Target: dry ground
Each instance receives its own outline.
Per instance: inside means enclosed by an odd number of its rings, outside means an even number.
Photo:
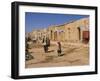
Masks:
[[[56,42],[51,42],[52,45],[49,47],[48,53],[44,53],[43,47],[40,46],[34,47],[31,49],[29,50],[32,52],[32,56],[34,56],[34,59],[30,60],[25,62],[25,67],[27,68],[42,67],[52,67],[65,66],[69,66],[84,65],[88,65],[89,63],[89,48],[88,44],[76,43],[62,43],[62,56],[58,56],[57,51],[57,47]]]

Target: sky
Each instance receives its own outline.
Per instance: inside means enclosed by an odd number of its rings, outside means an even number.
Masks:
[[[82,18],[89,17],[88,15],[80,15],[66,14],[60,14],[46,13],[37,13],[29,12],[25,12],[25,32],[30,32],[34,30],[35,28],[35,30],[38,29],[46,28],[53,25],[59,25],[70,22],[71,21],[77,20]]]

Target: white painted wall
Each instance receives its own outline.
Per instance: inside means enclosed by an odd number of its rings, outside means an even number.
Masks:
[[[10,64],[11,60],[11,41],[10,43],[11,39],[11,2],[15,0],[1,0],[0,3],[0,81],[12,81],[14,80],[10,78],[10,70],[11,66],[10,68],[11,62]],[[47,78],[31,79],[26,79],[26,81],[48,81],[46,80],[51,81],[95,81],[93,80],[98,81],[100,80],[100,74],[96,75],[91,75],[75,76],[71,76],[59,77]],[[94,6],[98,6],[99,8],[98,10],[100,10],[100,5],[100,0],[21,0],[21,1],[39,2],[48,3],[52,3],[65,4],[80,5]],[[100,23],[98,23],[98,27],[98,31],[100,31]],[[100,62],[100,54],[99,56],[100,51],[100,49],[98,53],[99,62]],[[100,15],[98,15],[98,22],[100,21]],[[99,36],[98,41],[100,41],[100,37]],[[99,66],[98,68],[100,68],[100,63],[99,64],[98,66]],[[100,32],[98,32],[98,35],[100,35]],[[100,11],[97,13],[100,14]],[[20,1],[20,0],[16,0],[16,1]],[[99,42],[98,45],[100,44]],[[99,45],[98,48],[100,47]],[[100,70],[99,71],[100,73]]]

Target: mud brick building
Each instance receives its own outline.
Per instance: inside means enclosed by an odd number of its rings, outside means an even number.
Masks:
[[[52,26],[48,28],[49,36],[50,39],[56,41],[60,41],[75,42],[88,42],[89,40],[89,18],[82,18],[82,19],[74,21],[69,22],[61,25]]]
[[[47,28],[44,29],[34,30],[31,32],[31,37],[36,39],[40,39],[40,40],[45,36],[51,38],[49,39],[53,41],[57,41],[72,42],[84,42],[88,43],[89,41],[89,17],[85,17],[87,18],[82,18],[78,20],[67,22],[69,23],[63,23],[65,24],[51,26]]]

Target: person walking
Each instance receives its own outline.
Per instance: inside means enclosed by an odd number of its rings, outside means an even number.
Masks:
[[[57,50],[58,56],[61,56],[61,51],[62,53],[61,47],[61,43],[59,42],[57,42],[58,48]]]
[[[46,41],[48,48],[50,45],[50,40],[47,36]]]
[[[43,42],[44,52],[47,53],[48,51],[47,43],[47,39],[44,35],[43,39],[42,44]]]

